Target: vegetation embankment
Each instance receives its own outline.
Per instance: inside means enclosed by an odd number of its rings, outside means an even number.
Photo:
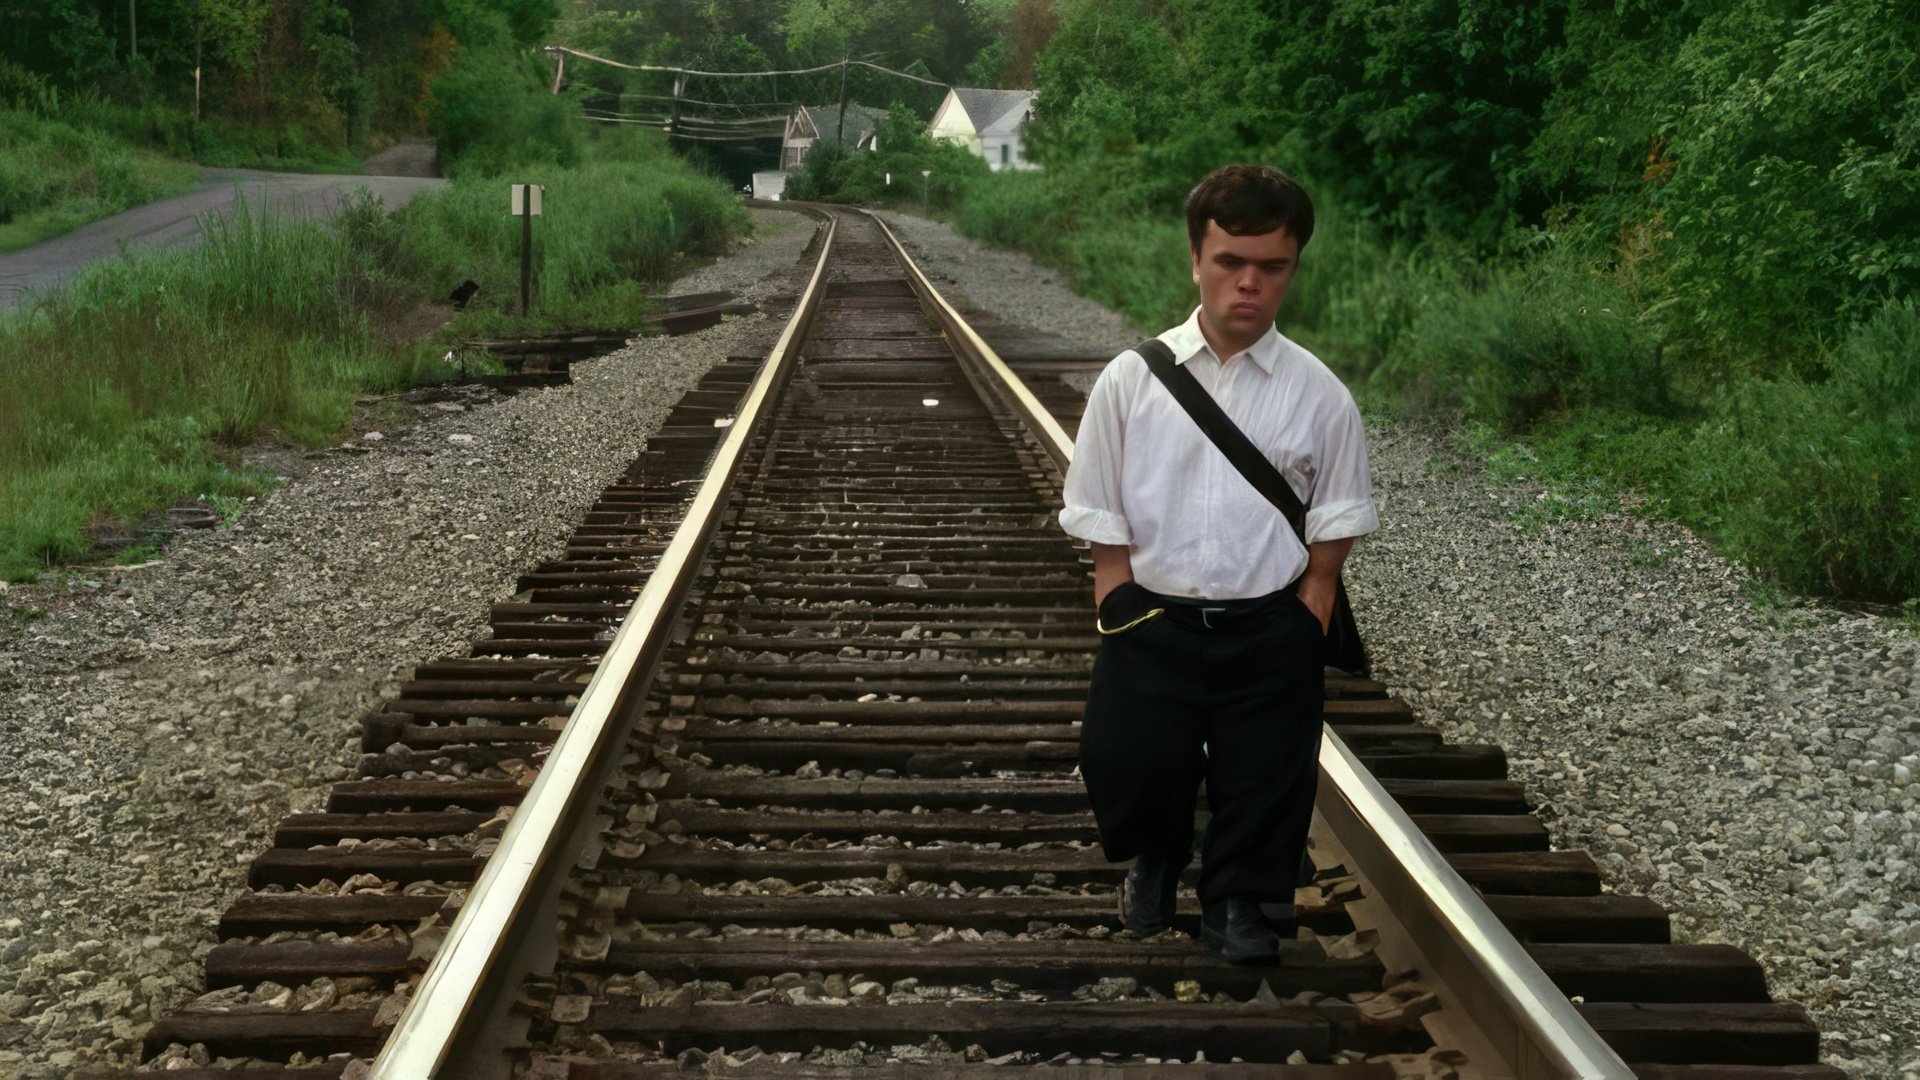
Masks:
[[[927,136],[926,125],[908,106],[896,103],[876,128],[878,150],[849,152],[838,143],[823,141],[811,150],[802,169],[790,176],[782,197],[791,199],[850,202],[946,211],[959,204],[973,183],[991,174],[984,160],[963,147]]]
[[[1180,204],[1192,182],[1230,159],[1274,162],[1305,181],[1322,212],[1281,326],[1335,364],[1374,408],[1465,418],[1465,429],[1517,440],[1538,471],[1583,491],[1633,489],[1783,586],[1845,599],[1912,605],[1920,591],[1920,263],[1910,232],[1920,210],[1920,27],[1889,0],[1737,0],[1653,6],[1586,2],[1464,7],[1418,3],[1271,5],[1225,0],[1171,6],[1139,0],[1064,0],[1033,69],[1042,97],[1027,142],[1044,173],[998,173],[964,185],[949,201],[956,224],[972,236],[1022,248],[1066,270],[1082,290],[1156,330],[1183,318],[1192,301]]]
[[[75,125],[22,110],[0,109],[0,254],[22,249],[119,211],[188,190],[195,172],[192,166],[135,146],[101,129]]]
[[[644,314],[647,288],[669,273],[678,254],[720,251],[747,223],[729,188],[673,158],[661,139],[623,131],[590,140],[567,119],[554,126],[539,122],[553,107],[503,27],[449,63],[449,81],[491,72],[485,91],[504,122],[454,147],[451,183],[390,216],[371,197],[349,204],[331,221],[241,211],[208,222],[204,241],[186,248],[139,252],[91,266],[31,306],[0,318],[0,574],[14,579],[90,552],[95,533],[131,523],[179,498],[231,498],[260,490],[264,479],[239,465],[242,449],[261,436],[312,446],[336,440],[346,429],[354,396],[452,375],[442,360],[451,335],[517,327],[520,224],[507,214],[506,181],[546,183],[545,212],[536,229],[537,324],[635,326]],[[392,330],[405,316],[471,277],[480,287],[466,311],[435,341],[401,340]]]

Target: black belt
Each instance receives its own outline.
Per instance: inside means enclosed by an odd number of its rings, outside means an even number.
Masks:
[[[1293,583],[1282,589],[1259,597],[1217,600],[1165,595],[1146,590],[1154,599],[1154,603],[1166,606],[1166,617],[1190,629],[1220,632],[1230,632],[1263,625],[1272,621],[1293,605],[1298,582]]]

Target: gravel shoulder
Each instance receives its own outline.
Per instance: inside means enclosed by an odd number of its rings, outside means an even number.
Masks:
[[[748,328],[743,321],[679,339],[656,339],[578,369],[578,384],[424,421],[362,451],[333,453],[223,530],[188,538],[152,567],[77,574],[0,594],[0,721],[10,811],[0,821],[0,1075],[37,1079],[124,1060],[149,1018],[196,993],[214,919],[281,813],[308,809],[358,761],[357,718],[417,662],[463,650],[519,570],[554,553],[582,509],[617,472],[685,387]],[[1824,1025],[1826,1059],[1858,1076],[1920,1077],[1920,979],[1909,959],[1920,934],[1914,863],[1920,850],[1920,642],[1898,623],[1807,604],[1762,610],[1749,601],[1748,579],[1681,528],[1618,513],[1527,528],[1515,516],[1547,493],[1528,481],[1496,481],[1438,432],[1369,422],[1383,529],[1357,547],[1349,580],[1382,677],[1455,738],[1500,741],[1560,844],[1591,849],[1616,887],[1669,904],[1681,939],[1734,942],[1767,964],[1776,996],[1805,1004]],[[1138,337],[1122,318],[1070,293],[1055,274],[906,215],[888,215],[905,240],[977,308],[1120,350]],[[758,210],[759,242],[677,283],[680,292],[743,286],[791,266],[811,231],[799,217]]]
[[[1920,872],[1920,640],[1903,624],[1796,600],[1789,608],[1756,608],[1749,575],[1715,555],[1687,529],[1621,512],[1528,528],[1520,517],[1550,494],[1536,483],[1497,480],[1439,431],[1368,420],[1381,530],[1357,546],[1347,579],[1381,678],[1455,739],[1500,742],[1560,847],[1588,848],[1616,890],[1647,895],[1672,909],[1677,939],[1738,944],[1766,965],[1775,997],[1804,1004],[1822,1024],[1824,1059],[1858,1076],[1920,1077]],[[1055,273],[910,215],[888,215],[905,240],[980,309],[1121,350],[1132,343],[1123,319],[1066,290]]]
[[[421,661],[465,653],[468,641],[485,632],[488,603],[511,594],[517,573],[557,554],[587,504],[618,476],[680,395],[763,319],[756,315],[684,337],[652,339],[575,368],[576,383],[465,410],[457,402],[383,438],[324,454],[307,474],[269,494],[227,528],[185,537],[154,565],[63,573],[35,586],[0,587],[0,733],[9,748],[0,775],[9,797],[0,832],[0,1077],[52,1078],[92,1065],[126,1064],[149,1020],[197,994],[216,919],[282,814],[317,809],[329,783],[348,778],[359,759],[357,720]],[[812,234],[812,221],[789,212],[755,210],[756,239],[674,284],[682,293],[727,288],[756,297],[767,278],[792,268]]]

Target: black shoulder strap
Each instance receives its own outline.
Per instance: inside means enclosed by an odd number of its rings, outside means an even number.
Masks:
[[[1304,543],[1306,508],[1280,472],[1231,420],[1189,370],[1175,362],[1172,351],[1156,337],[1142,343],[1134,348],[1145,360],[1150,370],[1243,477],[1282,512]]]

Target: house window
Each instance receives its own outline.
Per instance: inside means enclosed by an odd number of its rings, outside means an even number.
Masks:
[[[1007,144],[1002,144],[1000,148],[1000,159],[1003,166],[1009,164],[1010,146]]]

